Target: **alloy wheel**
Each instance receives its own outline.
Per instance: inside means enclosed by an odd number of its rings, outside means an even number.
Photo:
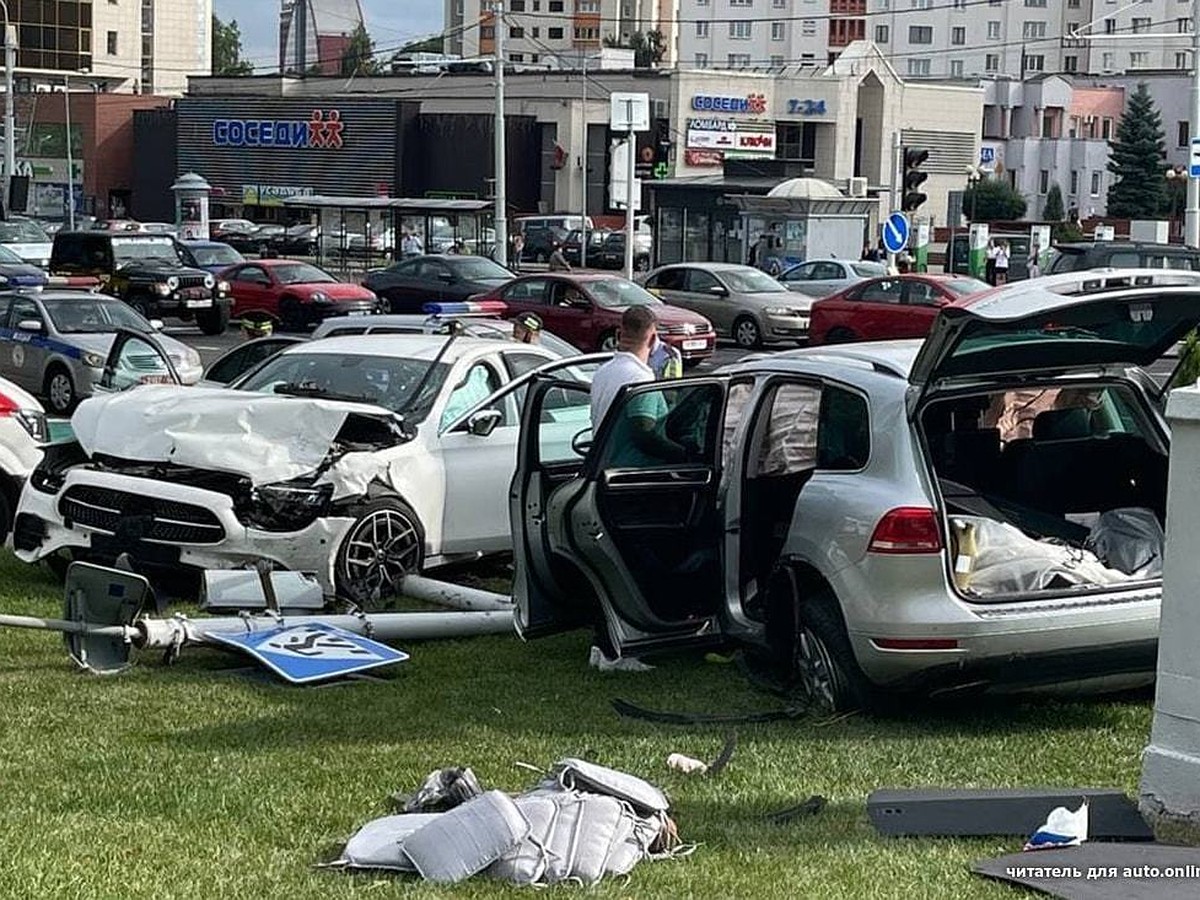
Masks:
[[[73,385],[69,375],[62,371],[57,371],[50,376],[47,393],[51,407],[55,412],[63,413],[69,410],[74,400]]]
[[[754,348],[759,342],[760,336],[757,324],[752,319],[743,319],[736,324],[734,331],[734,338],[736,343],[740,346],[746,348]]]
[[[370,513],[357,522],[348,536],[344,561],[346,579],[362,600],[369,602],[393,596],[397,593],[404,576],[418,568],[420,560],[420,539],[414,523],[400,511],[395,509],[379,509]]]
[[[824,642],[807,627],[802,626],[796,638],[795,653],[795,671],[799,692],[811,710],[831,715],[838,710],[835,665]]]
[[[600,350],[603,352],[615,352],[618,348],[618,339],[616,333],[611,331],[603,335],[600,342]]]

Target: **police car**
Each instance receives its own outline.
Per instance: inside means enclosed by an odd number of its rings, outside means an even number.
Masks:
[[[0,374],[32,394],[43,396],[51,414],[67,415],[81,399],[92,394],[101,377],[116,334],[121,329],[145,333],[153,332],[156,327],[119,299],[88,291],[47,289],[36,293],[0,293]],[[175,367],[183,384],[194,384],[202,375],[201,357],[194,349],[161,333],[156,337]]]

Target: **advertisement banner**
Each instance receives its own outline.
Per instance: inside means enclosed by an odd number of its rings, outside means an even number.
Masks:
[[[688,118],[685,142],[685,149],[729,151],[747,155],[774,155],[776,142],[774,123],[762,122],[740,122],[732,120]]]
[[[246,206],[279,207],[283,206],[283,200],[290,197],[313,196],[315,191],[309,187],[302,187],[270,185],[243,184],[242,189],[242,203]]]
[[[989,239],[989,226],[985,223],[973,223],[970,227],[970,240],[969,271],[972,276],[982,280],[985,278],[987,267],[987,246]]]

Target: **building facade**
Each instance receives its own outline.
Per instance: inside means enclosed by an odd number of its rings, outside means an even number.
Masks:
[[[341,61],[357,28],[366,24],[359,0],[282,0],[279,31],[280,49],[279,67],[282,72],[300,71],[301,56],[307,71],[327,75],[338,75],[341,69]],[[305,28],[300,27],[299,15],[304,15]],[[304,41],[304,52],[301,53],[300,41]]]
[[[1105,215],[1111,175],[1108,171],[1109,143],[1125,106],[1125,89],[1120,86],[1093,86],[1077,84],[1065,76],[1046,76],[1019,81],[993,78],[984,82],[985,96],[981,166],[995,177],[1005,179],[1028,200],[1027,219],[1041,219],[1050,188],[1056,184],[1062,193],[1064,208],[1077,210],[1082,218]]]
[[[663,32],[663,65],[675,64],[675,25],[677,0],[505,0],[505,56],[513,64],[540,64],[554,61],[559,65],[596,52],[607,39],[627,43],[633,33]],[[495,0],[445,0],[446,51],[467,58],[493,55],[495,51]]]

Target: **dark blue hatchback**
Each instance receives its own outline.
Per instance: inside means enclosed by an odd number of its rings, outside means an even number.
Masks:
[[[9,288],[37,288],[46,286],[48,282],[48,277],[45,271],[25,261],[7,247],[0,245],[0,289]]]

